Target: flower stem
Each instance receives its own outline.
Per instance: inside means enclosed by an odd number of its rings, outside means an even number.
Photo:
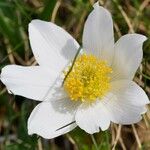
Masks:
[[[82,47],[79,47],[79,48],[73,60],[71,67],[65,77],[63,81],[62,85],[62,87],[64,83],[69,74],[72,70],[75,62],[79,54]]]
[[[100,150],[98,148],[98,145],[93,134],[91,134],[91,138],[95,147],[96,150]]]

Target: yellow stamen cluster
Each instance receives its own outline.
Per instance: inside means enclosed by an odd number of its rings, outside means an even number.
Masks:
[[[106,62],[99,59],[92,55],[87,55],[83,54],[77,58],[71,71],[64,82],[64,88],[68,94],[71,99],[77,101],[77,100],[86,101],[92,101],[97,99],[98,98],[102,98],[105,94],[110,88],[110,79],[109,75],[112,71],[112,69],[111,68],[107,66]]]

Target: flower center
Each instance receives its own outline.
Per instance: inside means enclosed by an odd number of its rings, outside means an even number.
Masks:
[[[113,70],[109,67],[108,67],[106,62],[99,59],[92,55],[88,55],[84,54],[77,58],[71,71],[68,75],[64,82],[64,88],[65,90],[68,94],[71,99],[77,101],[77,100],[86,101],[92,101],[97,99],[98,98],[102,98],[110,88],[110,79],[109,75],[112,71]],[[68,73],[66,72],[65,72],[66,74]]]

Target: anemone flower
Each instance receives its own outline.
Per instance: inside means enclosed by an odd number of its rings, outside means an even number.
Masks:
[[[95,3],[93,11],[89,15],[84,26],[82,42],[82,49],[76,40],[62,28],[52,23],[39,20],[33,20],[29,25],[29,39],[33,53],[39,65],[37,66],[26,66],[10,65],[3,67],[1,75],[1,81],[6,85],[8,92],[17,95],[23,96],[30,99],[41,101],[33,110],[28,120],[28,131],[29,135],[33,134],[37,134],[45,138],[53,138],[66,133],[72,130],[77,126],[86,131],[87,133],[92,134],[109,128],[111,122],[119,124],[131,124],[139,122],[142,118],[141,115],[147,111],[146,106],[149,102],[148,98],[143,90],[134,82],[132,80],[136,71],[140,64],[142,59],[142,48],[143,42],[147,39],[145,36],[138,34],[129,34],[122,36],[115,44],[114,41],[113,24],[111,14],[97,3]]]

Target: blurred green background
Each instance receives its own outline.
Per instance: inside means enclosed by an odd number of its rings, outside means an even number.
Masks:
[[[87,134],[79,128],[77,128],[68,134],[59,137],[51,140],[45,140],[35,135],[33,136],[28,136],[27,131],[27,120],[30,113],[37,103],[37,102],[18,96],[9,95],[6,90],[5,86],[0,82],[0,150],[98,150],[107,150],[111,149],[122,150],[135,150],[137,149],[150,150],[150,114],[149,110],[143,117],[143,120],[137,124],[128,126],[124,126],[112,124],[108,131],[98,133],[91,136]],[[87,16],[90,12],[95,1],[93,0],[27,0],[0,0],[0,68],[1,68],[8,64],[16,64],[25,66],[36,65],[36,63],[31,50],[28,39],[28,25],[31,20],[36,18],[53,22],[67,30],[69,33],[81,43],[83,26]],[[108,9],[112,13],[114,24],[115,38],[118,39],[121,35],[134,32],[144,34],[149,38],[150,36],[150,0],[99,0],[100,4]],[[141,65],[134,79],[146,92],[149,97],[150,95],[150,38],[144,43],[144,57]]]

